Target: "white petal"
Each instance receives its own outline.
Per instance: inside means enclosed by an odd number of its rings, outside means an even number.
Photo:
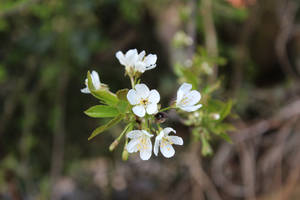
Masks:
[[[98,73],[96,71],[92,71],[91,76],[92,82],[96,90],[99,89],[101,84]]]
[[[150,66],[147,66],[145,70],[150,70],[156,67],[156,64],[154,64]]]
[[[135,114],[140,117],[144,117],[145,115],[145,108],[143,106],[139,105],[138,106],[134,106],[132,109],[132,110],[134,113]]]
[[[81,92],[87,94],[91,92],[89,90],[87,86],[86,88],[84,88],[80,90]]]
[[[147,66],[150,66],[155,64],[157,60],[157,56],[154,54],[149,54],[149,55],[145,57],[144,61]]]
[[[177,98],[176,102],[179,103],[182,99],[184,95],[185,94],[189,92],[191,90],[192,86],[192,85],[187,83],[183,83],[179,88],[177,92]]]
[[[146,141],[146,148],[142,148],[140,151],[140,156],[142,160],[147,160],[151,157],[152,151],[152,144],[150,139],[149,137]]]
[[[156,138],[158,137],[156,137],[154,145],[154,149],[153,150],[155,155],[157,156],[158,155],[159,147],[160,140],[158,139]]]
[[[168,127],[163,129],[164,135],[167,135],[171,132],[176,133],[176,131],[172,128]]]
[[[124,54],[120,51],[118,51],[115,55],[119,61],[121,63],[119,64],[126,65],[125,58]]]
[[[140,158],[143,160],[149,160],[151,156],[152,152],[152,149],[151,151],[147,150],[141,150],[140,153]]]
[[[153,104],[148,104],[146,108],[147,113],[149,114],[153,114],[157,112],[158,111],[157,104],[155,103],[151,103]]]
[[[150,138],[154,135],[152,134],[151,134],[144,130],[141,130],[142,133]]]
[[[173,156],[174,156],[175,152],[175,151],[171,144],[162,145],[161,143],[160,148],[160,150],[164,157],[169,158]]]
[[[140,53],[138,56],[138,60],[140,61],[143,61],[143,59],[145,55],[146,54],[144,50],[141,52]]]
[[[132,49],[128,51],[127,50],[125,57],[126,61],[126,65],[129,66],[133,66],[138,59],[138,54],[136,49]]]
[[[127,58],[133,55],[138,55],[137,49],[131,49],[127,51],[125,55],[126,59]]]
[[[156,136],[157,141],[158,140],[161,140],[164,136],[164,131],[162,131],[164,130],[160,131],[159,135]]]
[[[148,99],[151,103],[158,103],[160,100],[160,95],[157,90],[154,89],[150,91]]]
[[[139,140],[137,139],[132,139],[127,145],[126,147],[128,152],[131,153],[137,152],[138,150],[137,145],[139,142]]]
[[[145,64],[144,62],[138,61],[134,64],[134,66],[135,70],[140,72],[143,73],[144,73],[146,69]]]
[[[179,108],[187,112],[193,112],[197,110],[202,107],[202,104],[197,104],[199,105],[191,106],[180,106]]]
[[[132,139],[141,137],[144,133],[142,131],[138,130],[134,130],[129,132],[128,131],[127,136],[128,138]]]
[[[200,93],[198,91],[194,90],[192,91],[191,91],[188,93],[184,95],[184,99],[185,98],[187,99],[183,101],[186,101],[186,104],[184,105],[190,106],[194,105],[200,101],[201,97]]]
[[[149,92],[150,92],[148,87],[144,84],[137,84],[135,87],[138,97],[139,96],[144,99],[145,99],[149,96]]]
[[[130,89],[127,94],[127,98],[128,100],[131,105],[135,105],[139,103],[140,99],[135,90],[134,89]]]
[[[174,144],[179,145],[183,145],[183,139],[181,137],[177,136],[168,136],[169,141],[173,143]]]

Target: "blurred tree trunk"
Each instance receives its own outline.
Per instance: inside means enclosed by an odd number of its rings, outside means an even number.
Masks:
[[[69,71],[67,67],[63,67],[62,71],[59,75],[58,85],[58,89],[56,99],[54,111],[55,113],[55,119],[53,133],[53,145],[52,150],[51,173],[51,200],[56,200],[58,199],[58,195],[56,191],[56,184],[61,175],[63,167],[64,153],[64,146],[66,130],[65,131],[66,103],[66,91],[68,83],[69,77]]]

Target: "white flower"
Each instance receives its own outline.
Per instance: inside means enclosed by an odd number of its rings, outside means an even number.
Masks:
[[[127,137],[131,139],[129,143],[128,143],[126,147],[128,152],[130,153],[134,153],[135,152],[140,151],[140,158],[143,160],[147,160],[151,157],[152,151],[152,146],[151,139],[150,139],[153,135],[144,130],[134,130],[127,133]]]
[[[129,90],[127,94],[127,98],[129,102],[131,105],[135,105],[132,109],[135,115],[139,116],[140,117],[144,117],[146,113],[150,114],[154,114],[158,111],[157,104],[160,100],[160,96],[158,92],[154,89],[150,91],[146,85],[144,84],[137,84],[134,89]]]
[[[181,137],[177,136],[169,136],[169,133],[172,132],[176,133],[177,132],[173,129],[169,127],[167,127],[162,130],[158,136],[156,136],[154,147],[154,153],[157,157],[159,149],[160,146],[160,150],[164,157],[169,158],[175,155],[175,151],[172,145],[174,144],[179,145],[183,145],[183,141]]]
[[[96,90],[100,89],[101,85],[101,84],[98,73],[97,72],[93,70],[91,74],[91,77],[92,83],[95,89]],[[88,80],[86,77],[85,82],[86,88],[81,89],[81,92],[84,93],[90,93],[90,90],[88,88]]]
[[[122,54],[124,53],[120,51],[119,50],[116,54],[117,59],[119,60],[120,64],[124,65],[127,72],[130,73],[131,71],[135,72],[139,72],[143,73],[147,70],[148,70],[152,69],[156,67],[156,63],[157,57],[155,54],[150,54],[147,56],[145,56],[145,51],[140,52],[139,55],[137,49],[131,49],[127,51],[126,54]]]
[[[201,95],[198,91],[194,90],[191,91],[192,87],[192,85],[187,83],[183,83],[178,90],[177,93],[176,107],[188,112],[192,112],[198,110],[198,109],[203,106],[201,104],[195,105],[196,104],[200,101],[201,97]]]
[[[142,51],[138,56],[138,60],[135,64],[135,70],[140,72],[143,73],[147,70],[148,70],[152,69],[156,67],[157,56],[154,54],[150,54],[146,56],[144,55],[146,54],[145,51]]]

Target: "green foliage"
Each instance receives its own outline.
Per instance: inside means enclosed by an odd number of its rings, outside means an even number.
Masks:
[[[94,130],[88,139],[89,140],[93,139],[94,137],[108,129],[114,126],[120,122],[124,117],[124,115],[121,115],[121,114],[117,116],[108,122],[107,124],[100,126]]]
[[[249,16],[247,8],[240,7],[238,8],[232,7],[228,2],[221,0],[215,0],[217,1],[213,1],[215,21],[217,23],[224,23],[224,20],[242,22]]]
[[[115,108],[111,106],[101,105],[97,105],[95,106],[94,106],[85,111],[85,114],[91,117],[99,118],[114,117],[121,113]]]
[[[88,87],[90,91],[93,96],[100,100],[101,104],[102,103],[107,105],[100,105],[92,106],[92,107],[85,111],[85,114],[91,117],[101,118],[114,117],[116,117],[110,121],[106,124],[99,127],[93,131],[91,135],[88,139],[89,140],[93,138],[97,135],[110,128],[118,123],[122,120],[129,109],[129,104],[126,99],[126,94],[127,96],[128,89],[123,89],[118,91],[117,94],[111,93],[105,85],[102,89],[102,86],[101,88],[96,90],[92,82],[91,76],[89,70],[87,74],[88,83]]]
[[[126,19],[132,23],[136,23],[138,22],[140,18],[141,6],[142,2],[137,0],[122,0],[118,3],[120,3],[120,7],[123,15]]]
[[[230,113],[232,108],[232,102],[230,99],[223,107],[220,113],[220,117],[219,121],[221,121],[225,119]]]
[[[0,63],[0,83],[6,80],[7,76],[6,68],[2,65]]]

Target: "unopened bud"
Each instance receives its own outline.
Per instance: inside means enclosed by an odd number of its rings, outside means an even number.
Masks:
[[[119,143],[119,140],[115,140],[109,147],[109,151],[113,151]]]
[[[220,118],[220,114],[216,113],[214,113],[213,115],[212,113],[212,118],[216,120],[219,120]]]
[[[124,148],[122,155],[122,159],[123,161],[127,161],[128,159],[128,152],[126,148]]]

